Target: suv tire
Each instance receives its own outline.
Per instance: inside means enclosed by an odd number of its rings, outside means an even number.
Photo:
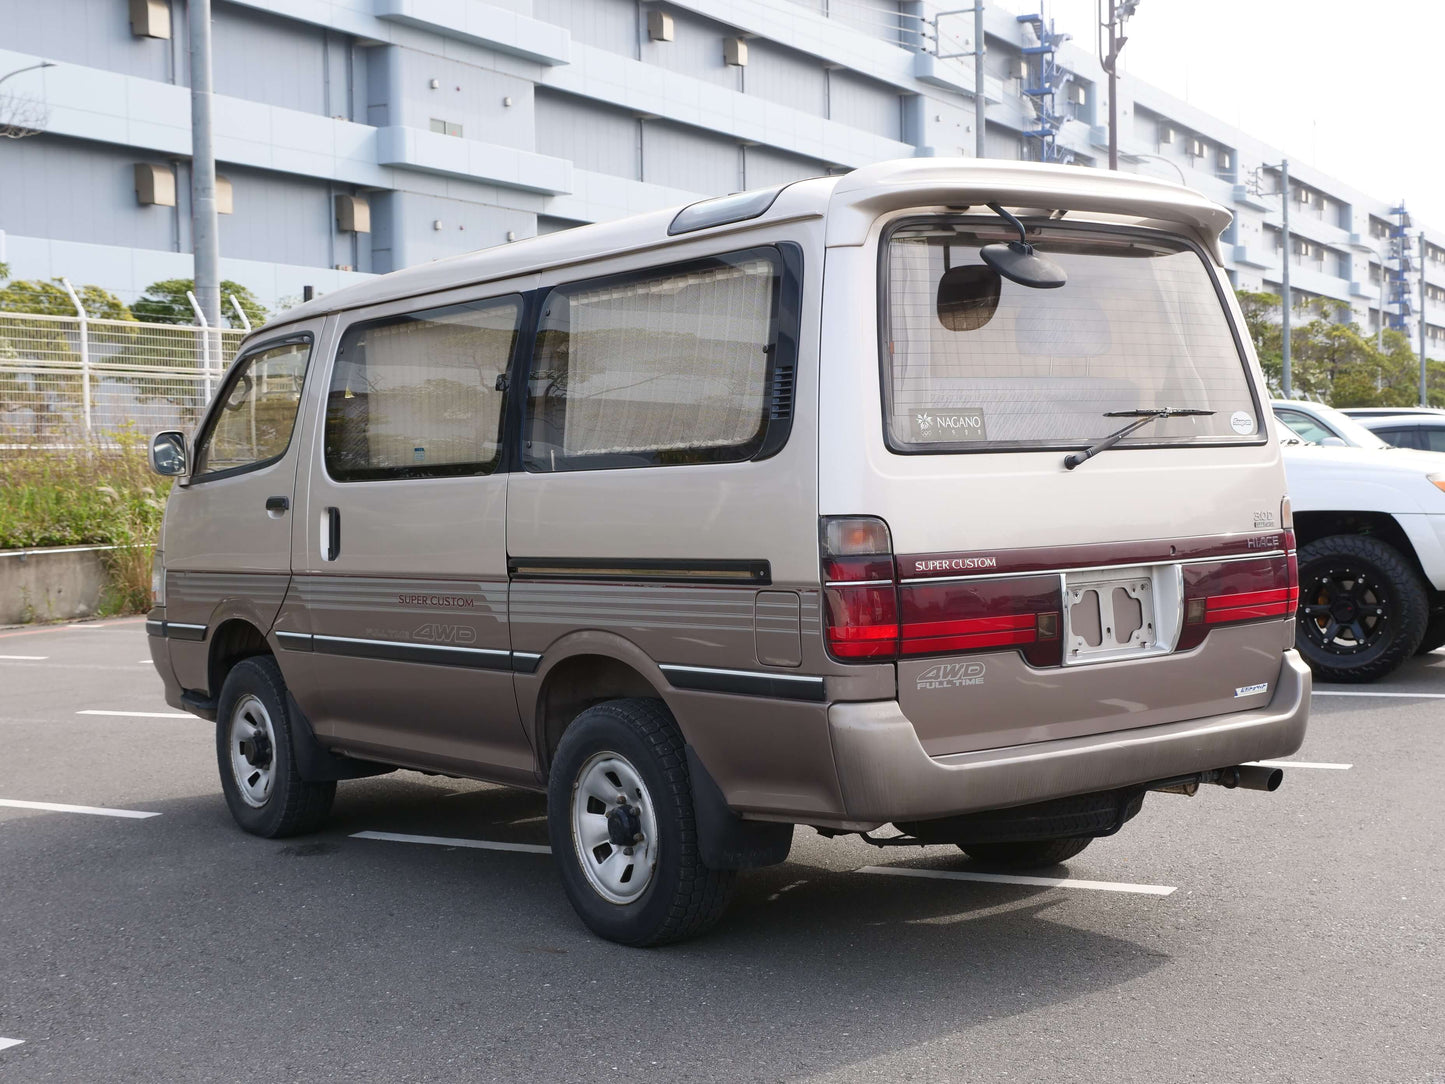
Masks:
[[[1423,638],[1416,650],[1417,655],[1428,654],[1445,645],[1445,612],[1433,614],[1428,620]]]
[[[1393,671],[1420,646],[1427,630],[1428,600],[1424,585],[1406,558],[1397,549],[1375,538],[1358,535],[1338,535],[1317,539],[1299,551],[1300,602],[1295,644],[1319,680],[1347,683],[1371,682]]]
[[[239,662],[225,678],[217,706],[217,754],[223,792],[233,818],[244,831],[266,838],[278,838],[311,832],[321,827],[330,811],[336,790],[336,782],[307,782],[298,775],[291,740],[292,729],[284,680],[274,658],[259,655]]]
[[[1046,867],[1058,864],[1079,854],[1092,842],[1094,837],[1086,836],[1042,840],[976,844],[959,843],[959,847],[972,859],[982,864],[1005,870],[1017,870]]]
[[[701,860],[684,740],[666,706],[657,699],[609,700],[582,711],[565,731],[552,762],[548,787],[548,826],[552,850],[567,896],[583,922],[599,936],[625,945],[647,946],[682,940],[705,931],[720,919],[730,900],[737,874],[709,869]]]

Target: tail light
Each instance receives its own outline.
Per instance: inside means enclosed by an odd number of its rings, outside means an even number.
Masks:
[[[1297,545],[1290,498],[1286,495],[1281,502],[1280,520],[1284,541],[1287,563],[1287,586],[1290,592],[1290,600],[1293,608],[1298,609],[1300,586],[1298,566]]]
[[[839,659],[889,660],[897,657],[899,636],[897,601],[897,579],[890,534],[885,521],[871,517],[823,518],[820,531],[822,573],[825,589],[827,642],[832,654]]]
[[[1213,627],[1292,615],[1298,604],[1298,582],[1294,553],[1271,558],[1228,561],[1206,565],[1188,565],[1184,566],[1185,619],[1178,646],[1181,650],[1198,646]]]
[[[1009,579],[902,584],[900,588],[901,652],[904,656],[963,653],[1019,646],[1028,661],[1037,666],[1060,665],[1062,656],[1060,632],[1061,592],[1058,575]]]
[[[833,656],[842,660],[891,661],[901,656],[950,655],[1017,647],[1036,667],[1061,664],[1061,590],[1058,576],[1027,577],[1018,579],[899,583],[888,525],[874,517],[824,518],[820,533],[822,570],[825,586],[827,643]]]

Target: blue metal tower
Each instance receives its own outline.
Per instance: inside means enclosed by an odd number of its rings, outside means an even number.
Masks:
[[[1412,313],[1412,291],[1408,280],[1414,269],[1411,243],[1408,232],[1412,224],[1409,213],[1402,201],[1390,211],[1394,219],[1389,234],[1388,260],[1389,265],[1385,272],[1387,283],[1386,303],[1391,309],[1385,316],[1389,328],[1403,332],[1407,331],[1407,322]]]
[[[1017,22],[1028,24],[1038,44],[1022,48],[1025,66],[1022,91],[1030,101],[1035,113],[1035,126],[1024,133],[1039,141],[1039,161],[1067,164],[1073,162],[1073,153],[1057,144],[1056,137],[1068,117],[1058,111],[1056,96],[1064,92],[1073,74],[1058,64],[1055,58],[1057,47],[1069,39],[1070,35],[1056,32],[1052,19],[1046,21],[1042,4],[1039,13],[1017,16]]]

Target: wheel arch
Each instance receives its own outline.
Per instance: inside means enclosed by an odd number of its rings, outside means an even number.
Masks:
[[[582,634],[578,643],[560,643],[550,648],[538,675],[539,681],[532,713],[533,731],[540,771],[544,778],[549,772],[554,754],[565,730],[582,711],[594,704],[609,700],[638,697],[668,701],[665,691],[669,686],[661,671],[639,648],[618,637],[607,637],[620,643],[597,642],[595,635]]]
[[[249,619],[242,617],[231,617],[218,624],[208,637],[209,643],[207,667],[208,694],[213,698],[218,698],[225,679],[237,664],[247,658],[261,655],[274,656],[264,633]]]
[[[1297,545],[1300,549],[1322,538],[1338,535],[1360,535],[1375,538],[1399,551],[1430,591],[1430,582],[1412,542],[1400,523],[1390,513],[1352,510],[1294,512],[1294,526]]]

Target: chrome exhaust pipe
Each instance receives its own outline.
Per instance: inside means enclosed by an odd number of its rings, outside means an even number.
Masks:
[[[1206,780],[1230,789],[1239,788],[1272,792],[1278,789],[1283,780],[1283,769],[1258,765],[1240,765],[1219,770],[1218,779]]]
[[[1240,788],[1272,792],[1278,789],[1283,780],[1283,772],[1281,768],[1258,765],[1240,765],[1221,769],[1205,771],[1186,776],[1156,781],[1145,785],[1145,789],[1165,793],[1174,793],[1193,796],[1202,784],[1218,785],[1230,789]]]

